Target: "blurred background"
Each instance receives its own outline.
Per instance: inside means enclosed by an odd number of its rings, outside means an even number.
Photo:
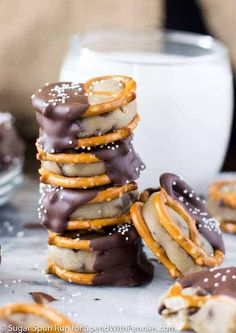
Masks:
[[[236,0],[230,0],[109,0],[40,0],[36,1],[26,0],[0,1],[0,27],[1,31],[0,38],[0,110],[12,112],[15,116],[17,128],[27,145],[25,170],[29,173],[36,173],[36,167],[34,143],[38,133],[38,127],[36,123],[34,111],[31,106],[30,95],[46,82],[57,81],[62,63],[67,50],[70,37],[77,32],[105,29],[118,29],[134,31],[160,29],[174,29],[211,35],[222,41],[229,48],[232,67],[236,71]],[[235,150],[236,146],[236,121],[234,116],[231,138],[223,169],[229,171],[236,170]]]

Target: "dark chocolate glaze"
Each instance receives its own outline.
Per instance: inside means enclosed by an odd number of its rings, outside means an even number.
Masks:
[[[204,295],[208,294],[215,295],[226,295],[236,299],[236,267],[229,267],[227,268],[214,269],[209,271],[204,271],[190,274],[179,280],[179,282],[183,288],[194,287],[199,287],[202,291]]]
[[[99,273],[93,278],[93,284],[98,285],[130,286],[142,285],[151,281],[153,277],[153,265],[149,262],[144,253],[142,247],[141,240],[136,230],[133,226],[125,224],[127,225],[121,225],[111,228],[106,228],[107,235],[91,240],[90,244],[92,251],[99,251],[99,253],[96,257],[93,270]]]
[[[42,195],[40,200],[38,209],[39,213],[39,217],[43,225],[50,230],[54,232],[59,233],[65,231],[70,215],[80,206],[85,204],[94,198],[95,198],[99,191],[95,189],[82,190],[72,189],[67,189],[53,186],[49,185],[42,185]]]
[[[85,204],[89,201],[93,199],[99,192],[105,188],[101,187],[93,189],[80,190],[74,189],[67,189],[53,186],[49,185],[42,185],[41,191],[42,193],[41,198],[39,202],[39,206],[38,210],[40,219],[43,225],[54,232],[59,233],[65,231],[68,222],[73,212],[80,206]],[[122,211],[128,211],[131,204],[136,200],[136,196],[132,191],[127,193],[123,193],[121,198],[122,200],[122,206],[117,208],[122,208]]]
[[[103,146],[98,149],[94,150],[94,154],[100,159],[104,161],[107,174],[115,186],[124,184],[128,182],[136,180],[139,177],[140,173],[145,167],[141,159],[134,149],[132,143],[133,135],[130,135],[129,137],[123,140],[110,144]]]
[[[22,160],[24,151],[24,145],[22,140],[20,139],[12,122],[12,117],[8,114],[3,114],[4,118],[1,122],[1,112],[0,115],[0,172],[3,171],[7,170],[9,166],[13,165],[17,165]]]
[[[39,140],[42,147],[46,152],[60,152],[66,149],[75,148],[80,128],[76,121],[85,113],[88,108],[88,98],[84,91],[83,84],[68,82],[60,82],[47,85],[37,91],[32,97],[32,104],[36,111],[36,117],[40,127],[40,138]]]
[[[173,199],[178,201],[188,212],[191,216],[196,222],[196,226],[200,234],[211,244],[214,249],[218,249],[223,252],[225,252],[225,249],[222,235],[217,221],[212,217],[208,211],[204,201],[200,197],[199,195],[194,192],[192,188],[188,185],[178,176],[174,174],[168,173],[163,173],[160,178],[160,185]]]

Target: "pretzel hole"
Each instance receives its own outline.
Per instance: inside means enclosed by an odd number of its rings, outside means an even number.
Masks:
[[[103,80],[93,82],[91,87],[90,88],[91,90],[96,92],[99,91],[103,91],[115,93],[118,93],[125,88],[124,84],[119,80],[111,79],[106,79],[108,80],[101,79]]]
[[[108,101],[113,99],[115,97],[109,94],[110,95],[106,95],[105,93],[103,94],[92,94],[88,96],[88,100],[89,104],[100,104]]]
[[[178,227],[184,235],[188,238],[190,237],[190,235],[188,225],[183,217],[173,209],[170,205],[166,204],[165,203],[168,212],[172,219],[173,220],[174,220]]]

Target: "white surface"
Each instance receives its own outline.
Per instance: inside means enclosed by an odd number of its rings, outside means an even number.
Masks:
[[[158,180],[160,174],[167,171],[179,174],[184,178],[197,190],[210,182],[221,168],[228,142],[232,118],[232,76],[228,61],[225,57],[213,53],[214,57],[210,60],[206,57],[184,57],[165,54],[151,53],[122,51],[116,52],[92,52],[81,45],[80,55],[73,50],[79,46],[74,44],[72,49],[67,55],[63,64],[60,77],[62,81],[76,81],[83,82],[95,76],[118,74],[131,75],[137,82],[138,111],[142,117],[135,133],[135,148],[140,154],[147,167],[145,175],[141,176],[139,183],[142,188],[154,186],[153,182]],[[103,35],[101,47],[108,48],[105,43],[107,35]],[[90,42],[89,46],[96,49],[101,44]],[[142,42],[148,50],[149,44],[142,40],[138,49],[142,47]],[[117,45],[114,41],[116,49],[122,44],[118,38]],[[193,162],[196,167],[193,173],[192,169]],[[129,43],[131,48],[133,44],[131,39]],[[78,38],[73,41],[78,42]]]
[[[99,326],[98,332],[112,332],[112,327],[106,330],[105,326],[113,325],[126,326],[123,331],[115,330],[119,332],[132,332],[131,325],[134,332],[145,332],[145,328],[137,331],[137,327],[150,327],[158,332],[165,324],[157,313],[158,299],[168,288],[173,282],[168,276],[166,270],[155,262],[155,275],[152,283],[148,286],[131,288],[103,287],[82,286],[70,284],[50,275],[45,275],[44,271],[46,259],[47,237],[47,231],[37,229],[31,230],[22,228],[22,224],[36,222],[36,209],[38,197],[37,190],[38,184],[28,179],[16,192],[12,200],[15,204],[0,208],[0,242],[2,246],[2,264],[0,268],[0,306],[10,302],[32,301],[29,292],[34,291],[45,292],[60,300],[51,304],[69,316],[74,321],[89,327],[88,332],[94,332],[94,327]],[[227,255],[223,266],[236,265],[236,236],[225,235]],[[147,256],[152,257],[149,251]]]

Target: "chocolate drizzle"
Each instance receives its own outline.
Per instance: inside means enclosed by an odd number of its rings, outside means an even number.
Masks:
[[[43,88],[38,90],[32,97],[32,104],[36,111],[37,120],[40,126],[40,143],[45,151],[53,153],[55,152],[59,152],[65,149],[75,148],[80,128],[76,122],[86,111],[89,105],[87,96],[84,91],[83,84],[68,82],[60,82],[44,86]]]
[[[123,140],[110,144],[101,147],[93,152],[98,158],[104,161],[105,165],[106,171],[113,184],[116,186],[122,185],[128,182],[136,180],[140,175],[140,173],[145,167],[141,159],[134,149],[132,143],[133,135],[130,135],[129,137]]]
[[[199,287],[206,294],[208,293],[212,295],[225,295],[236,299],[236,267],[229,267],[227,268],[215,269],[208,271],[204,271],[191,274],[179,280],[179,282],[183,288],[194,287]]]
[[[12,123],[12,118],[11,114],[7,113],[0,113],[0,171],[4,171],[11,165],[17,165],[20,161],[23,156],[22,157],[24,150],[24,145],[22,141],[17,134],[17,133]]]
[[[199,232],[206,239],[207,239],[214,249],[218,249],[224,253],[225,249],[222,235],[219,226],[218,222],[210,215],[205,204],[204,200],[201,199],[200,196],[195,193],[193,189],[189,186],[178,176],[174,174],[168,173],[163,173],[160,178],[160,185],[173,199],[178,201],[188,212],[191,216],[196,222],[196,225]]]
[[[64,232],[67,226],[68,219],[77,207],[85,204],[94,198],[95,198],[99,191],[95,189],[87,190],[67,189],[56,187],[49,185],[42,185],[42,195],[39,204],[39,216],[44,226],[49,229],[57,233]]]
[[[150,282],[153,276],[153,265],[148,260],[143,252],[140,238],[137,232],[133,226],[127,224],[125,225],[119,225],[112,228],[106,228],[107,235],[91,240],[90,244],[92,251],[99,251],[99,253],[96,257],[94,265],[94,270],[98,273],[93,280],[93,284],[124,286],[130,286],[141,285]]]

